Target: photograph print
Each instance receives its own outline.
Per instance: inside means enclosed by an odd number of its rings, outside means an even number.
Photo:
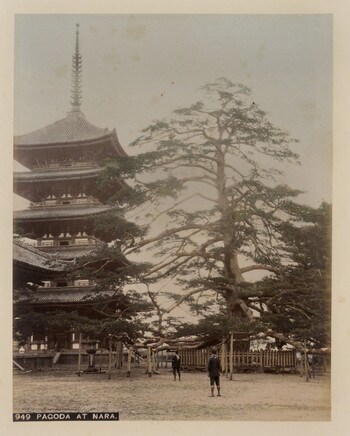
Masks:
[[[13,421],[330,421],[331,411],[331,253],[332,101],[332,14],[293,15],[134,14],[129,15],[19,14],[15,16],[14,58],[13,291]]]

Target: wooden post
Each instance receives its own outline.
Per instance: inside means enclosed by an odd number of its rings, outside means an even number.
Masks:
[[[112,359],[112,335],[110,335],[109,340],[109,356],[108,373],[108,378],[109,380],[111,379],[111,375]]]
[[[307,356],[306,341],[306,339],[304,339],[304,367],[306,380],[308,383],[309,379],[309,372]]]
[[[131,373],[131,366],[132,352],[133,348],[130,346],[128,349],[128,353],[127,370],[127,377],[130,377]]]
[[[151,371],[153,374],[156,370],[156,361],[155,363],[156,350],[151,350]]]
[[[100,366],[99,371],[101,374],[102,370],[102,356],[103,352],[102,354],[103,349],[102,344],[102,340],[100,343]]]
[[[120,354],[119,363],[121,369],[123,365],[123,344],[120,340],[119,344],[121,345],[119,345],[120,349]]]
[[[79,333],[79,341],[78,358],[78,375],[80,378],[81,368],[81,353],[82,337],[82,333]]]
[[[147,349],[147,372],[149,377],[153,376],[152,375],[151,366],[151,349],[149,346]]]
[[[233,334],[231,331],[230,336],[230,380],[233,380]]]
[[[225,373],[226,369],[226,345],[225,341],[222,341],[221,350],[221,356],[222,368],[222,372]]]
[[[230,354],[228,351],[226,354],[226,377],[228,380],[229,374],[229,369],[230,371],[229,364],[229,358]]]
[[[166,355],[165,368],[168,368],[168,360],[169,354],[167,349],[166,351]]]
[[[118,340],[116,346],[116,365],[117,369],[121,369],[122,353],[122,344],[120,340]]]
[[[159,367],[159,352],[157,348],[154,353],[154,370],[157,371],[158,371]]]

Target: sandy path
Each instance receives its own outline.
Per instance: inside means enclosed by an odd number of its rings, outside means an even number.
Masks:
[[[160,369],[160,375],[146,376],[142,368],[133,368],[131,378],[126,378],[125,370],[113,372],[112,379],[108,380],[106,374],[76,376],[73,371],[62,370],[36,373],[14,374],[14,412],[25,412],[74,411],[87,412],[94,411],[107,412],[120,411],[120,420],[254,420],[267,421],[271,420],[286,421],[325,421],[330,419],[330,382],[328,374],[306,382],[298,375],[254,374],[234,374],[234,381],[221,377],[222,397],[209,398],[209,381],[206,373],[184,372],[181,382],[174,382],[168,369]]]

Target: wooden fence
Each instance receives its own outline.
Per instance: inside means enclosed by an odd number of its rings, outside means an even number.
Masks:
[[[181,366],[184,368],[204,368],[206,369],[210,355],[210,350],[207,348],[203,349],[190,349],[188,350],[184,349],[179,351],[181,362]]]
[[[295,350],[290,351],[278,350],[262,350],[258,351],[245,351],[247,352],[237,351],[233,351],[233,371],[248,369],[255,370],[260,370],[271,369],[275,370],[280,369],[294,369],[296,366],[296,354]],[[210,350],[206,348],[207,349],[199,349],[180,350],[181,364],[183,368],[194,369],[206,369],[209,357],[210,357]],[[225,353],[225,362],[221,362],[224,369],[229,368],[229,353]],[[222,359],[221,353],[218,354]]]
[[[296,365],[296,355],[295,351],[269,350],[259,350],[261,351],[238,352],[233,352],[233,368],[248,367],[253,367],[266,369],[275,368],[294,368]]]

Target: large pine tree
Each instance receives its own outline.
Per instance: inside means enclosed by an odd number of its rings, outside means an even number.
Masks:
[[[248,280],[247,275],[253,271],[262,271],[273,276],[280,286],[291,273],[287,266],[296,262],[288,237],[288,222],[302,222],[305,209],[294,202],[300,192],[278,182],[285,162],[297,163],[298,156],[289,148],[295,141],[284,131],[273,125],[246,87],[223,78],[202,87],[203,99],[189,107],[176,110],[172,119],[157,121],[148,126],[133,144],[141,151],[133,156],[121,156],[107,164],[98,181],[101,199],[120,206],[128,216],[141,219],[137,232],[129,232],[117,242],[126,256],[149,249],[158,259],[142,276],[144,281],[176,276],[182,289],[176,293],[175,306],[196,296],[203,296],[205,301],[214,301],[209,297],[215,297],[219,303],[223,301],[227,316],[254,324],[257,307],[266,312],[266,300],[260,301],[261,289]],[[127,178],[132,188],[113,194],[113,181],[120,177]]]

